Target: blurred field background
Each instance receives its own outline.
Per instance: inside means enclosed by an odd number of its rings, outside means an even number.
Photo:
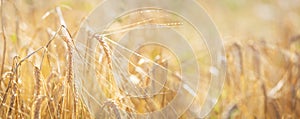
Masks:
[[[227,73],[223,91],[218,103],[207,118],[273,118],[295,119],[300,117],[300,14],[300,0],[253,0],[249,1],[243,0],[197,0],[212,18],[219,30],[223,40],[227,58]],[[70,67],[70,54],[68,50],[70,43],[66,34],[60,29],[66,29],[60,26],[61,22],[60,18],[64,18],[70,36],[75,37],[82,21],[101,1],[95,0],[55,0],[51,1],[33,0],[2,0],[1,5],[1,18],[0,69],[1,73],[0,88],[0,118],[92,118],[84,105],[74,90],[72,82],[72,75]],[[181,118],[192,118],[187,111]],[[57,7],[59,7],[63,14],[61,16]],[[117,118],[118,116],[112,114],[111,118]]]

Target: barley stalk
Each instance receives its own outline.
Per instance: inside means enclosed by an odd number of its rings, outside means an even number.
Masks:
[[[111,54],[110,50],[111,52],[109,45],[108,46],[107,42],[104,41],[103,36],[95,34],[97,35],[93,36],[98,40],[104,51],[104,52],[107,57],[108,65],[109,63],[109,68],[112,69],[112,65],[111,62],[112,64],[111,57],[112,59]]]
[[[34,109],[32,113],[33,113],[32,116],[33,114],[32,119],[41,119],[41,106],[44,99],[44,96],[39,95],[35,100],[33,105],[33,109]]]
[[[2,98],[1,106],[0,108],[1,110],[4,105],[5,105],[8,93],[10,88],[11,88],[13,81],[14,76],[13,73],[9,73],[8,76],[9,76],[9,80],[8,87],[7,87],[5,92]]]
[[[42,83],[40,75],[41,75],[40,72],[39,68],[38,67],[34,67],[34,71],[35,81],[35,85],[34,92],[35,90],[34,94],[34,98],[38,98],[39,95],[41,95],[41,87]]]
[[[7,118],[13,118],[12,115],[12,111],[15,110],[19,110],[16,108],[14,108],[14,105],[16,101],[16,97],[18,96],[17,88],[18,89],[17,85],[18,81],[18,62],[17,64],[18,57],[14,57],[12,69],[11,71],[13,72],[13,75],[11,75],[10,85],[8,86],[6,91],[8,91],[10,87],[12,89],[11,91],[11,95],[9,108],[7,114]]]
[[[18,87],[17,86],[17,80],[18,82],[17,78],[18,79],[16,75],[14,77],[15,80],[12,81],[12,87],[11,96],[10,103],[10,107],[8,111],[7,116],[9,118],[13,118],[12,115],[13,108],[14,110],[18,110],[14,108],[14,103],[15,105],[17,95],[18,95],[17,91]]]
[[[261,88],[263,92],[264,100],[264,113],[265,118],[269,118],[267,116],[268,109],[267,104],[268,106],[268,99],[267,92],[264,79],[263,78],[261,75],[261,57],[260,53],[257,48],[258,47],[256,47],[252,45],[250,47],[252,50],[254,54],[253,58],[254,62],[254,63],[256,66],[256,70],[255,70],[257,74],[257,78],[261,81]]]
[[[59,93],[63,93],[61,97],[62,98],[59,98],[57,110],[57,118],[63,118],[63,113],[64,109],[62,108],[64,108],[64,104],[65,90],[64,91],[65,88],[63,84],[60,89]]]
[[[33,110],[31,116],[32,114],[32,118],[36,119],[40,119],[41,117],[40,111],[42,100],[43,99],[41,95],[41,87],[42,83],[41,78],[40,69],[36,67],[34,67],[35,84],[34,93],[34,97]]]
[[[73,53],[72,44],[74,45],[74,43],[70,34],[67,28],[67,26],[63,17],[63,15],[61,11],[60,7],[56,7],[56,11],[60,21],[60,23],[62,27],[61,31],[63,40],[66,42],[67,46],[67,50],[68,58],[67,57],[68,67],[67,78],[69,86],[72,87],[74,99],[73,102],[73,118],[76,118],[77,111],[76,106],[78,102],[78,94],[77,90],[73,77],[73,67],[72,69],[73,62],[72,58],[73,56],[72,51]]]
[[[48,100],[47,104],[49,108],[49,111],[51,118],[57,118],[56,115],[53,115],[51,114],[56,112],[55,109],[53,96],[52,93],[53,95],[52,86],[50,80],[51,79],[57,75],[52,72],[48,78],[47,79],[47,84],[46,82],[47,86],[46,84],[47,89],[46,93],[48,98]],[[51,117],[54,116],[56,117]]]
[[[69,33],[66,27],[64,26],[62,26],[62,31],[61,29],[62,35],[62,37],[65,42],[66,42],[67,46],[67,55],[68,53],[67,61],[68,63],[67,68],[68,66],[67,78],[69,86],[72,87],[74,99],[73,102],[73,117],[76,118],[77,111],[76,106],[78,102],[78,94],[77,90],[73,77],[73,59],[72,61],[73,54],[72,41],[73,41],[70,34]]]
[[[3,54],[1,66],[0,73],[0,85],[1,87],[1,83],[3,79],[2,80],[2,75],[4,71],[3,72],[4,68],[5,61],[6,51],[6,38],[5,27],[4,12],[3,6],[4,4],[3,0],[1,0],[1,25],[2,31],[3,45]]]
[[[240,69],[240,73],[239,71],[241,77],[244,73],[243,68],[243,55],[241,50],[241,46],[237,43],[233,43],[235,44],[233,45],[236,49],[238,53],[238,58],[240,59],[239,62],[240,68],[239,66]]]

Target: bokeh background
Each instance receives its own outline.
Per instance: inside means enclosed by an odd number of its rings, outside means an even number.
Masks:
[[[227,60],[226,78],[223,91],[216,105],[207,118],[296,118],[300,116],[300,22],[300,0],[253,0],[249,1],[243,0],[197,0],[200,4],[207,12],[217,27],[223,39]],[[70,57],[67,36],[56,36],[55,33],[64,34],[60,30],[61,18],[63,17],[68,29],[70,36],[75,37],[81,23],[89,14],[102,1],[96,0],[55,0],[51,1],[35,0],[2,0],[1,5],[1,22],[0,61],[1,70],[0,91],[0,117],[5,118],[27,118],[31,117],[42,118],[95,118],[90,115],[84,104],[77,95],[72,83],[70,64],[67,56]],[[115,108],[115,104],[108,103],[112,113],[111,118],[119,118]],[[183,118],[193,118],[192,114],[187,112],[180,117]],[[57,6],[62,11],[62,15],[58,15]],[[48,41],[52,41],[51,45],[47,46]]]

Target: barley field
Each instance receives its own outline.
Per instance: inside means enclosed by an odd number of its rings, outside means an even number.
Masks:
[[[81,119],[90,118],[177,118],[188,119],[192,118],[235,119],[296,119],[300,117],[300,0],[196,0],[215,25],[223,42],[213,42],[213,49],[224,50],[225,67],[212,68],[214,54],[203,38],[190,23],[188,19],[169,11],[158,9],[149,8],[142,10],[131,11],[111,20],[108,24],[102,25],[92,23],[107,19],[115,11],[109,11],[115,6],[98,6],[105,1],[96,0],[1,0],[0,73],[0,118],[32,118],[36,119],[77,118]],[[142,39],[160,43],[149,43],[141,45],[136,49],[128,49],[139,43]],[[99,14],[93,12],[100,7],[107,7],[108,11]],[[122,6],[135,3],[129,0],[114,4]],[[217,96],[211,99],[206,97],[210,89]],[[182,43],[180,37],[188,37],[190,45]],[[188,76],[188,81],[181,79],[185,72]],[[212,79],[214,74],[219,74],[216,80]],[[155,38],[164,39],[171,39],[175,42],[168,40],[155,40]],[[156,35],[157,31],[167,35]],[[195,60],[189,60],[191,56],[198,58]],[[198,66],[199,71],[190,70]],[[198,88],[198,77],[200,77],[201,81]],[[196,16],[199,12],[190,13]],[[206,105],[206,101],[214,102]],[[175,0],[170,5],[177,4]],[[166,43],[169,47],[160,44]],[[185,10],[189,8],[177,8]],[[87,23],[90,27],[84,27]],[[86,28],[88,32],[83,32]],[[116,39],[126,39],[118,41]],[[194,39],[203,39],[200,41]]]

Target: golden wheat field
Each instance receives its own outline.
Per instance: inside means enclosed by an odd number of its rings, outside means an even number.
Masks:
[[[0,73],[0,118],[32,118],[36,119],[103,118],[121,119],[126,118],[176,118],[189,119],[193,118],[234,119],[296,119],[300,117],[300,0],[196,0],[212,22],[201,24],[213,24],[218,31],[212,39],[220,35],[222,41],[205,41],[205,33],[199,35],[196,28],[190,23],[201,11],[185,12],[195,7],[187,2],[192,0],[174,0],[165,6],[172,6],[178,13],[162,9],[148,8],[126,11],[125,6],[140,4],[151,3],[156,0],[139,0],[140,2],[132,2],[136,0],[12,0],[1,0]],[[213,67],[216,55],[215,51],[219,50],[223,56],[224,64],[217,68]],[[104,1],[121,1],[110,4]],[[163,0],[154,4],[166,4]],[[188,18],[182,17],[186,14],[192,14]],[[105,12],[94,12],[103,8]],[[185,37],[189,45],[182,42]],[[113,17],[118,12],[122,13],[117,17]],[[179,7],[185,5],[191,5],[191,7]],[[189,60],[195,56],[196,60]],[[198,20],[202,22],[206,20]]]

